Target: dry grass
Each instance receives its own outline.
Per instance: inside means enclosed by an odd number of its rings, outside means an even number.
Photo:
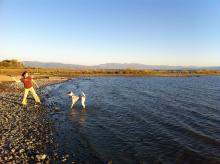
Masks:
[[[134,70],[130,69],[124,70],[104,70],[84,69],[56,69],[36,68],[17,68],[15,69],[4,68],[0,69],[0,80],[6,80],[10,78],[5,76],[9,75],[18,76],[24,71],[27,71],[32,75],[38,78],[53,77],[70,77],[91,76],[154,76],[169,77],[196,76],[216,76],[220,75],[220,71],[210,70],[184,70],[180,71],[174,70]]]

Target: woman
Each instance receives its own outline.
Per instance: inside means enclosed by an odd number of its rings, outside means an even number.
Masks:
[[[39,104],[41,104],[40,98],[38,96],[35,91],[33,87],[32,82],[38,87],[36,88],[39,88],[36,82],[29,76],[27,71],[26,71],[22,73],[22,78],[19,80],[18,80],[13,77],[12,78],[17,82],[22,82],[24,85],[25,91],[24,89],[24,94],[22,102],[22,103],[25,107],[27,104],[27,98],[29,91],[30,91],[34,98],[36,103]]]

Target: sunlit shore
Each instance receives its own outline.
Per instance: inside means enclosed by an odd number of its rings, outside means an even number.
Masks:
[[[146,76],[173,77],[178,77],[207,76],[218,76],[220,75],[220,71],[218,70],[139,70],[135,69],[117,70],[102,70],[96,69],[98,70],[92,69],[67,69],[37,68],[19,68],[13,69],[5,68],[1,69],[0,68],[0,73],[1,77],[0,80],[9,80],[11,79],[7,76],[15,75],[19,75],[18,76],[25,70],[29,72],[34,76],[38,78],[47,78],[49,79],[58,77],[69,78],[73,77],[98,76]]]
[[[0,75],[0,114],[1,112],[0,121],[2,124],[0,130],[1,137],[0,148],[0,163],[10,162],[15,163],[43,162],[59,161],[63,161],[67,160],[65,156],[61,156],[57,153],[55,149],[55,145],[52,137],[53,133],[51,122],[48,117],[48,107],[44,104],[36,108],[34,104],[33,98],[29,98],[28,101],[29,105],[26,107],[21,106],[21,101],[23,93],[23,87],[20,83],[19,85],[14,82],[6,82],[10,79],[6,76]],[[40,88],[65,81],[64,79],[54,79],[52,80],[42,79],[37,80]],[[43,97],[42,93],[42,89],[39,89],[38,92]]]

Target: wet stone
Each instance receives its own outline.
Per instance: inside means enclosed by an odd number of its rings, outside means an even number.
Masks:
[[[44,161],[45,160],[47,156],[44,154],[39,154],[41,155],[36,155],[37,160],[40,161]]]

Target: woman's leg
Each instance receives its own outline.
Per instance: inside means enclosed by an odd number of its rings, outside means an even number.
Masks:
[[[32,94],[34,98],[37,103],[41,103],[40,100],[40,99],[36,93],[33,87],[32,87],[29,89]]]
[[[27,98],[29,91],[29,89],[25,89],[24,92],[22,103],[24,105],[28,104],[27,103]]]

